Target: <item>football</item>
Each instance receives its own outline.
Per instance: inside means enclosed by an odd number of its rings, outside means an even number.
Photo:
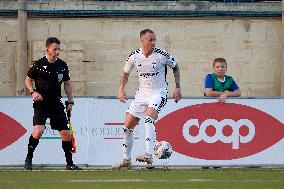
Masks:
[[[155,156],[159,159],[166,159],[170,157],[172,153],[172,146],[166,141],[161,141],[157,143],[156,144],[154,148],[154,150]]]

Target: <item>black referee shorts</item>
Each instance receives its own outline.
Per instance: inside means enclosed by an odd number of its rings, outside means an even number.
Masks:
[[[45,125],[46,123],[47,118],[50,118],[50,124],[52,129],[60,131],[63,130],[69,130],[68,123],[65,111],[64,110],[64,106],[61,101],[46,101],[42,100],[44,101],[34,101],[33,104],[34,112],[33,121],[33,125]]]

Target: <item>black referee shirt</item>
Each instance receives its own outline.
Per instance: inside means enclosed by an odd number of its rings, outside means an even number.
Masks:
[[[42,96],[44,100],[59,100],[61,97],[61,87],[62,81],[66,81],[70,80],[69,72],[67,64],[62,60],[61,59],[57,59],[54,63],[49,63],[46,57],[43,57],[35,62],[30,68],[27,74],[28,77],[34,80],[36,89]]]

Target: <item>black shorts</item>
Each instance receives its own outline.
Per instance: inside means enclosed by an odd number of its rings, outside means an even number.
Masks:
[[[50,118],[50,124],[52,129],[60,131],[63,130],[69,130],[68,123],[65,111],[64,110],[64,106],[61,101],[34,101],[33,104],[34,112],[33,121],[33,125],[45,125],[46,123],[47,118]]]

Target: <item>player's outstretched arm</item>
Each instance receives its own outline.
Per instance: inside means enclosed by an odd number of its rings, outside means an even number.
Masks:
[[[126,98],[125,87],[128,80],[129,74],[130,73],[123,72],[121,76],[120,84],[118,94],[118,99],[121,100],[119,101],[124,103],[126,102]]]
[[[173,97],[176,103],[180,100],[182,96],[181,94],[180,79],[180,70],[178,64],[175,64],[177,65],[173,68],[173,72],[175,80],[176,87],[174,91]]]

